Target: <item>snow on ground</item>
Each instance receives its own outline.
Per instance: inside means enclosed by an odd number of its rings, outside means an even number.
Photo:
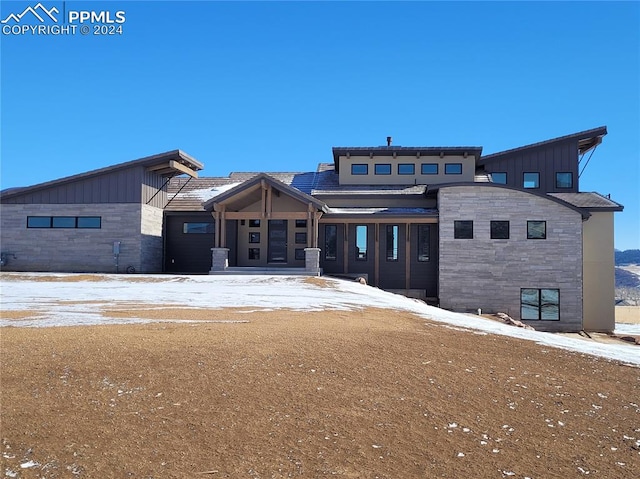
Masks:
[[[531,340],[543,345],[561,348],[640,365],[640,349],[634,345],[598,343],[556,334],[525,330],[480,317],[443,310],[406,297],[354,282],[323,278],[331,287],[320,287],[299,276],[262,276],[230,275],[226,276],[112,275],[94,275],[99,281],[72,281],[74,275],[20,274],[20,280],[11,280],[10,274],[5,274],[0,280],[0,294],[3,311],[32,311],[37,319],[11,320],[0,319],[0,326],[40,327],[115,324],[151,321],[142,319],[109,318],[102,313],[102,308],[120,308],[128,303],[149,308],[187,307],[194,308],[247,308],[276,309],[285,308],[304,311],[347,310],[370,307],[404,310],[452,327]],[[621,325],[615,330],[622,334],[640,334],[640,327],[636,325]],[[38,276],[48,277],[55,281],[42,281]]]

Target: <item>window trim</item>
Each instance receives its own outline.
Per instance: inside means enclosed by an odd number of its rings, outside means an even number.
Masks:
[[[547,229],[546,220],[527,220],[527,239],[530,240],[546,240],[547,238]],[[543,225],[543,229],[542,236],[533,236],[531,233],[530,226],[532,226],[537,223]]]
[[[387,176],[392,174],[392,168],[390,163],[376,163],[374,166],[374,175],[382,175]],[[379,172],[378,170],[380,166],[380,168],[385,167],[383,172]],[[388,166],[388,171],[387,169]]]
[[[397,174],[400,175],[415,175],[415,164],[413,163],[399,163],[397,166]],[[408,172],[402,172],[400,168],[404,166],[405,167],[410,167],[412,171]]]
[[[505,240],[510,239],[510,221],[506,220],[490,220],[490,239]],[[496,235],[501,231],[494,230],[494,226],[503,225],[506,224],[506,237]]]
[[[307,220],[305,219],[296,219],[295,222],[295,228],[306,228],[307,226]]]
[[[249,244],[260,244],[261,240],[261,237],[260,232],[249,232],[248,235],[249,240],[248,241]]]
[[[365,163],[364,164],[360,163],[353,163],[355,164],[351,164],[351,175],[356,176],[363,176],[368,175],[368,167],[369,165]],[[362,172],[358,172],[356,171],[356,167],[364,167],[364,171]]]
[[[248,260],[251,261],[259,261],[260,259],[260,249],[262,248],[256,247],[251,247],[249,248],[248,249]],[[253,256],[255,257],[252,257],[252,251],[253,252]]]
[[[248,227],[254,228],[255,227],[257,228],[261,226],[261,220],[259,219],[249,219],[248,222]]]
[[[473,220],[454,220],[454,239],[474,239],[474,229]],[[471,236],[462,236],[462,232],[458,228],[465,226],[471,226],[470,232]]]

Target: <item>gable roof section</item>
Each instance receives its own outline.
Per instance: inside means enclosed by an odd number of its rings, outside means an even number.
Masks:
[[[416,147],[386,146],[381,146],[377,147],[332,147],[335,170],[339,174],[339,160],[340,156],[361,156],[365,157],[376,156],[390,156],[395,153],[402,156],[412,156],[421,155],[425,156],[452,155],[471,155],[476,157],[476,161],[481,157],[482,147],[473,146],[453,147],[426,147],[428,146]]]
[[[153,171],[161,176],[170,177],[182,174],[187,174],[193,177],[197,177],[197,172],[205,166],[181,150],[173,150],[168,152],[146,157],[75,175],[26,187],[12,188],[0,192],[0,199],[6,199],[39,191],[40,190],[64,185],[78,181],[88,179],[138,166],[146,167],[149,171]]]
[[[572,140],[577,141],[579,154],[582,154],[602,143],[602,139],[607,133],[607,126],[600,127],[583,131],[572,134],[551,139],[491,154],[480,157],[477,165],[482,165],[490,161],[497,159],[501,159],[502,157],[523,151],[547,146],[555,143],[559,143]]]
[[[274,188],[284,193],[305,204],[311,203],[316,208],[324,212],[328,212],[327,205],[323,202],[301,191],[296,188],[276,179],[265,173],[260,173],[252,178],[207,201],[203,205],[206,211],[210,211],[214,209],[214,205],[227,202],[240,194],[261,184],[263,180]]]

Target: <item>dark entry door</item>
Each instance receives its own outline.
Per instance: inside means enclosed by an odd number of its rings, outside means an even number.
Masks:
[[[268,243],[268,263],[287,263],[287,220],[269,220]]]

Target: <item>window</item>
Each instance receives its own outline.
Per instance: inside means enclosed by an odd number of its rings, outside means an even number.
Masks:
[[[52,217],[52,228],[76,228],[76,217]]]
[[[298,228],[306,228],[307,226],[307,220],[303,219],[296,219],[295,222],[295,227]]]
[[[413,164],[398,164],[398,175],[414,175],[415,173],[415,165]]]
[[[527,221],[527,239],[546,239],[546,221]]]
[[[491,239],[509,239],[509,233],[510,225],[509,221],[490,221],[490,235]]]
[[[570,172],[556,172],[556,188],[560,189],[561,188],[573,188],[573,174]]]
[[[465,221],[454,221],[454,239],[473,239],[473,221],[463,220]]]
[[[325,260],[334,261],[337,259],[337,225],[325,225],[325,239],[324,258]]]
[[[295,235],[295,243],[298,244],[306,244],[307,242],[307,233],[305,232],[296,232]]]
[[[303,248],[296,248],[295,251],[295,260],[305,260],[305,252]]]
[[[391,173],[391,165],[389,164],[375,164],[375,166],[374,171],[375,175],[390,175]]]
[[[198,223],[184,222],[183,225],[183,234],[212,234],[214,231],[214,223]]]
[[[417,260],[420,262],[425,262],[430,260],[430,229],[429,225],[425,224],[418,224],[418,240],[417,251],[418,255]]]
[[[258,219],[250,219],[249,222],[249,227],[260,227],[260,220]]]
[[[351,174],[354,175],[367,175],[368,173],[368,165],[366,164],[352,164],[351,167]]]
[[[249,243],[260,243],[260,232],[249,232]]]
[[[386,230],[386,261],[398,261],[398,243],[399,225],[387,225]]]
[[[539,179],[540,174],[537,172],[525,172],[523,175],[523,188],[539,188],[540,184],[540,177]]]
[[[493,183],[500,184],[507,184],[507,173],[505,172],[492,172],[494,173],[490,173],[491,180]]]
[[[358,225],[355,227],[356,235],[356,253],[355,257],[356,260],[365,261],[367,260],[367,249],[368,227],[365,225]]]
[[[260,258],[260,248],[249,248],[248,251],[248,259],[251,260],[259,260]]]
[[[27,217],[27,228],[51,228],[51,217]]]
[[[425,163],[421,164],[421,174],[426,175],[437,175],[438,173],[438,164],[436,163]]]
[[[521,320],[559,320],[559,295],[559,289],[543,289],[523,288],[521,291]]]
[[[462,164],[460,163],[449,163],[445,164],[445,174],[462,174]]]
[[[27,219],[27,228],[82,228],[101,229],[101,217],[86,217],[64,216],[58,216],[54,217],[48,216],[29,216]]]
[[[77,228],[101,228],[101,217],[77,217]],[[213,223],[212,225],[212,233],[213,231]]]

